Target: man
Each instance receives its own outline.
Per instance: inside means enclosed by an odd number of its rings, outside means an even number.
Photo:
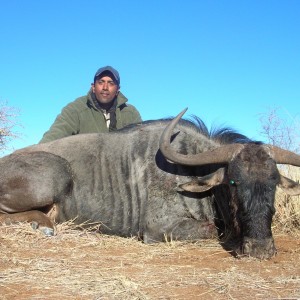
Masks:
[[[94,77],[94,81],[91,85],[91,88],[87,95],[79,98],[64,107],[48,131],[43,136],[40,143],[44,143],[68,136],[85,133],[107,132],[122,128],[127,125],[141,122],[141,116],[135,107],[127,103],[127,99],[120,91],[120,77],[118,71],[110,66],[99,68]]]

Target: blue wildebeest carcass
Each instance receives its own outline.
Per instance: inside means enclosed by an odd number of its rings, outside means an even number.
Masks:
[[[162,120],[144,122],[113,133],[76,135],[47,143],[31,146],[17,151],[0,159],[0,221],[5,222],[24,221],[31,222],[47,234],[53,234],[53,223],[71,220],[79,224],[87,223],[91,224],[99,223],[101,232],[127,237],[136,235],[146,243],[168,240],[197,240],[220,235],[218,228],[241,240],[239,251],[244,254],[260,258],[268,258],[274,255],[276,251],[271,230],[272,217],[275,211],[274,206],[275,190],[277,185],[282,187],[287,193],[295,195],[300,193],[300,186],[291,180],[280,175],[275,163],[289,164],[300,166],[300,156],[279,148],[251,142],[241,135],[223,131],[212,138],[199,119],[198,126],[189,121],[180,120],[184,111],[172,121]]]

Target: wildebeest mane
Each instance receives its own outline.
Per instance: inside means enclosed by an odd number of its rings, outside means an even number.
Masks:
[[[195,125],[200,133],[204,135],[210,139],[218,142],[221,144],[242,143],[242,144],[247,143],[257,143],[246,136],[240,133],[234,129],[230,127],[218,125],[218,126],[214,125],[209,130],[208,128],[205,124],[202,119],[194,115],[193,114],[189,120],[189,121]]]
[[[214,125],[209,129],[206,125],[202,119],[192,114],[191,117],[187,119],[181,119],[178,123],[193,129],[196,132],[207,137],[208,138],[221,144],[242,143],[240,144],[250,143],[254,143],[261,144],[261,142],[255,141],[240,133],[234,129],[230,127],[219,125]],[[166,123],[170,122],[174,118],[170,117],[169,118],[165,118],[157,120],[147,120],[137,124],[132,124],[125,127],[119,130],[125,132],[134,128],[138,129],[143,126],[150,124],[161,123]]]

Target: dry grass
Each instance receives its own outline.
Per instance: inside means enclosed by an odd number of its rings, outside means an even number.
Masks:
[[[276,212],[273,224],[273,231],[279,233],[300,234],[300,195],[291,197],[285,194],[281,189],[277,189],[276,198]],[[300,169],[292,166],[284,166],[281,171],[282,174],[291,179],[297,182],[300,182]]]
[[[94,231],[80,230],[70,222],[58,225],[55,237],[46,237],[35,231],[27,224],[0,226],[0,299],[6,300],[45,299],[49,300],[60,299],[100,300],[113,299],[217,299],[300,299],[300,201],[299,197],[287,197],[278,189],[276,203],[277,210],[273,226],[278,255],[270,260],[265,261],[249,258],[236,259],[224,250],[216,240],[208,240],[196,243],[172,242],[150,245],[146,245],[134,239],[101,235]],[[296,181],[300,179],[299,173],[287,174]]]
[[[27,224],[0,227],[0,299],[136,299],[276,299],[300,297],[300,244],[297,238],[276,236],[279,253],[276,257],[268,261],[261,261],[251,258],[235,259],[228,253],[214,240],[208,240],[197,243],[169,242],[152,245],[146,245],[136,240],[103,235],[85,230],[78,230],[70,223],[58,224],[57,233],[54,237],[46,237],[39,233],[34,231]]]

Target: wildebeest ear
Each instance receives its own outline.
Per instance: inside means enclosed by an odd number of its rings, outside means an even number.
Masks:
[[[226,183],[225,176],[226,178],[226,173],[225,168],[220,168],[215,172],[208,175],[202,177],[198,177],[197,179],[180,185],[179,187],[183,189],[184,191],[195,192],[204,192],[209,190],[215,186],[225,183]]]
[[[300,187],[299,183],[296,182],[282,175],[281,175],[280,179],[280,183],[277,185],[282,189],[283,189],[286,194],[293,196],[299,195],[300,193]]]

